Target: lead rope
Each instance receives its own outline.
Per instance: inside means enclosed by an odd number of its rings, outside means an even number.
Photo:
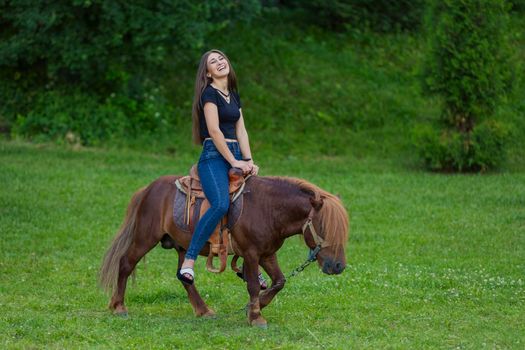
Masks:
[[[317,259],[317,255],[321,249],[321,245],[317,245],[313,250],[311,250],[309,255],[307,259],[298,267],[291,272],[287,277],[287,279],[293,277],[297,275],[301,272],[309,265]]]
[[[304,270],[310,264],[317,259],[317,255],[322,248],[328,246],[328,245],[317,233],[313,225],[313,220],[314,208],[312,208],[305,223],[303,224],[302,229],[303,237],[308,228],[316,245],[314,249],[310,249],[309,257],[298,267],[291,272],[287,277],[288,278],[294,277]],[[318,194],[316,194],[317,199]]]

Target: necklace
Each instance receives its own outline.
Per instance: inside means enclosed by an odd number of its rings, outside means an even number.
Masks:
[[[220,89],[216,87],[213,85],[211,85],[213,88],[217,90],[220,94],[226,98],[228,98],[230,95],[229,91],[226,95],[221,89]]]
[[[226,98],[228,98],[230,95],[229,91],[228,94],[226,94],[219,89],[216,90],[220,93],[220,94]]]

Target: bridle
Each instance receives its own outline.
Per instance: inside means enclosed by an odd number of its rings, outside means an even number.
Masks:
[[[316,209],[312,208],[309,213],[308,217],[305,223],[303,224],[302,229],[303,237],[305,234],[307,229],[309,230],[316,245],[314,249],[310,248],[309,256],[308,256],[307,260],[289,274],[287,278],[290,278],[295,276],[306,268],[310,264],[317,259],[317,256],[321,249],[330,245],[318,234],[313,225],[313,216]]]
[[[330,244],[325,241],[317,232],[313,224],[313,217],[315,210],[312,206],[307,219],[305,223],[303,224],[302,229],[303,237],[305,234],[307,229],[308,229],[316,245],[314,249],[310,248],[310,251],[308,260],[312,261],[316,260],[318,254],[321,249],[329,246]]]

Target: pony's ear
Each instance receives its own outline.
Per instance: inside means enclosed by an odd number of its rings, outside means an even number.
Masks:
[[[321,196],[319,199],[313,198],[315,197],[310,197],[310,201],[313,207],[316,211],[320,210],[323,204],[323,199]]]

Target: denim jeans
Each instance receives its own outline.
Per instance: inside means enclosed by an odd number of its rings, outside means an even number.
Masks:
[[[229,193],[229,181],[228,172],[231,166],[218,151],[212,140],[204,140],[203,149],[198,164],[198,171],[203,190],[211,206],[200,219],[195,228],[188,251],[184,257],[195,260],[202,249],[204,245],[211,235],[223,216],[227,214],[230,202]],[[238,142],[227,142],[228,147],[237,160],[241,160],[242,156]]]

